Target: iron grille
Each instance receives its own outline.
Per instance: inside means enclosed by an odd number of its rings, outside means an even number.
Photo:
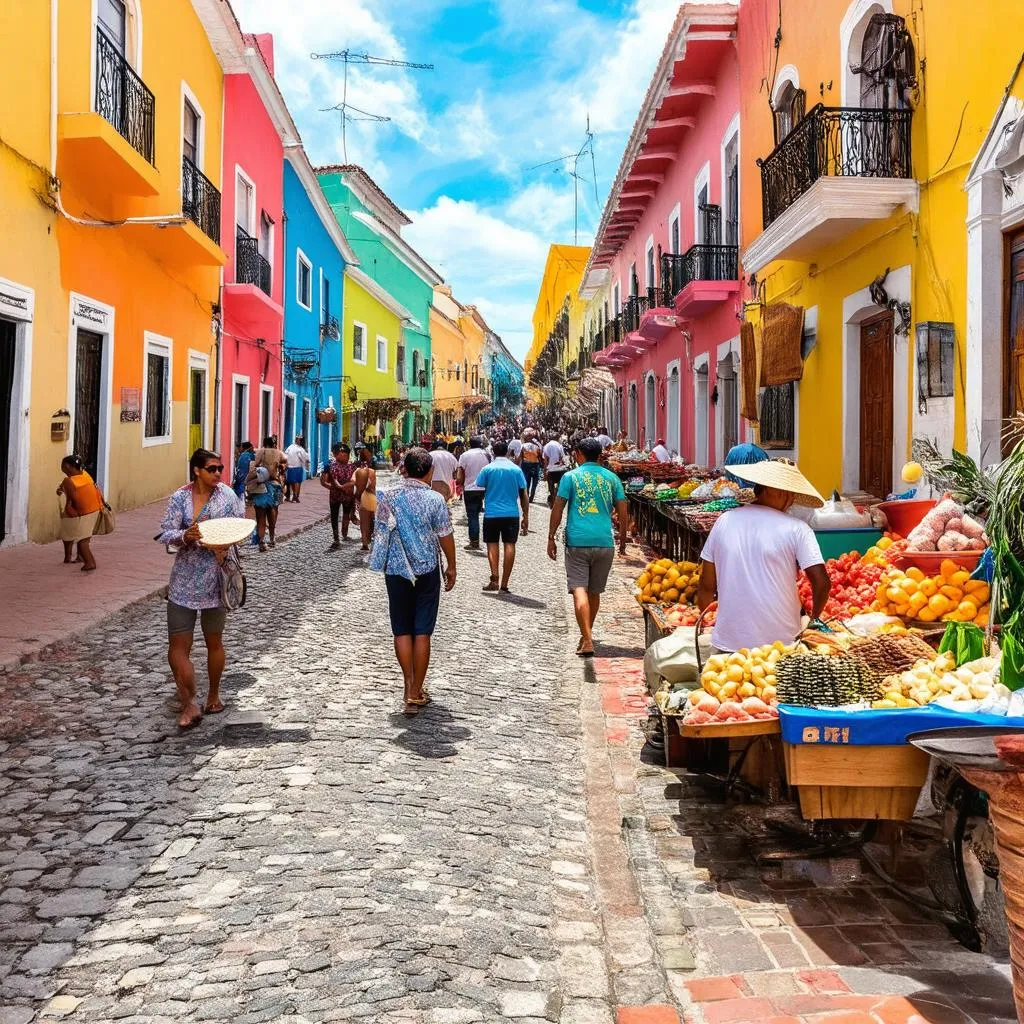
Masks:
[[[738,246],[698,244],[693,246],[683,255],[667,253],[662,255],[662,287],[666,294],[674,297],[693,281],[715,281],[736,280],[738,276]]]
[[[760,443],[765,449],[786,450],[793,450],[795,440],[795,387],[793,383],[766,387],[761,391],[759,418]]]
[[[320,331],[322,339],[339,340],[340,336],[340,325],[337,317],[332,315],[328,315],[324,317],[324,321],[321,325]]]
[[[236,227],[235,283],[255,285],[267,295],[271,295],[271,267],[269,262],[258,250],[258,242],[240,227]]]
[[[825,176],[911,178],[911,111],[907,109],[827,108],[820,103],[809,112],[760,164],[762,183],[763,222],[765,229],[786,210],[820,178]]]
[[[182,165],[182,214],[195,223],[215,244],[220,244],[221,194],[209,179],[202,173],[191,159],[183,156]]]
[[[605,327],[605,346],[618,343],[622,338],[622,328],[620,316],[617,316],[608,321]]]
[[[293,380],[303,377],[317,364],[317,351],[313,349],[289,349],[285,348],[285,364],[287,376]]]
[[[627,334],[639,330],[640,323],[643,314],[650,307],[648,295],[631,295],[624,305],[621,316],[623,333]]]
[[[721,241],[721,206],[714,204],[702,204],[699,208],[702,229],[701,238],[703,243],[707,245],[719,245]]]
[[[102,30],[97,28],[96,89],[95,101],[96,111],[113,126],[130,145],[152,165],[154,161],[155,98],[153,94]]]

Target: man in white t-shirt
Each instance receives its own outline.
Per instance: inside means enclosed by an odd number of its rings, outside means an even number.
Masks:
[[[612,438],[608,433],[607,426],[602,425],[598,428],[598,432],[596,435],[596,439],[601,443],[602,449],[606,449],[614,443]]]
[[[823,503],[819,494],[794,465],[770,461],[741,467],[743,481],[753,485],[756,497],[751,505],[724,512],[712,528],[701,554],[702,566],[697,602],[702,611],[717,598],[718,610],[711,643],[718,652],[731,652],[781,641],[791,643],[802,629],[801,615],[806,612],[813,619],[821,614],[829,595],[831,585],[815,535],[807,523],[786,513],[796,501],[819,508]],[[813,607],[807,611],[801,607],[796,580],[799,569],[805,571],[811,584]]]
[[[652,450],[651,455],[660,463],[666,463],[671,461],[671,454],[665,445],[664,439],[659,438],[656,442],[655,446]]]
[[[523,444],[522,440],[513,437],[508,443],[508,453],[507,457],[512,461],[519,465]]]
[[[468,521],[469,539],[467,550],[480,550],[480,516],[483,508],[484,490],[477,486],[477,476],[482,469],[491,462],[491,457],[483,447],[483,438],[477,435],[470,438],[470,447],[459,457],[456,480],[462,488]]]
[[[442,494],[446,501],[452,497],[454,476],[458,466],[458,462],[454,455],[448,450],[446,443],[442,440],[437,440],[429,456],[433,464],[432,489]]]
[[[559,483],[564,475],[570,468],[566,458],[565,447],[559,442],[553,438],[544,445],[543,452],[543,459],[545,475],[548,485],[548,502],[549,507],[553,506],[555,496],[557,492]]]
[[[310,456],[304,445],[304,439],[303,435],[298,435],[285,451],[287,466],[284,492],[284,500],[299,503],[302,483],[309,471],[310,463]]]

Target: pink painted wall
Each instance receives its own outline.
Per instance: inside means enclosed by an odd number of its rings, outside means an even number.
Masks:
[[[724,48],[715,74],[716,95],[705,97],[698,108],[695,127],[683,130],[679,145],[679,154],[639,222],[609,267],[611,285],[618,279],[623,303],[629,293],[631,263],[636,262],[640,294],[646,289],[645,270],[647,239],[653,235],[656,258],[656,283],[661,285],[657,251],[671,252],[669,222],[676,203],[680,206],[680,253],[685,253],[695,241],[695,213],[694,184],[706,162],[710,164],[709,203],[723,205],[723,144],[739,112],[739,71],[735,46]],[[652,348],[621,369],[613,370],[616,381],[623,389],[622,424],[628,426],[629,384],[637,384],[639,440],[646,444],[667,435],[668,364],[680,359],[680,451],[687,460],[695,457],[695,404],[693,371],[687,360],[683,332],[675,329]],[[725,301],[704,316],[689,323],[691,358],[709,352],[709,395],[715,387],[719,345],[739,336],[739,299]],[[656,437],[646,437],[645,378],[649,370],[662,379],[656,382]],[[715,406],[709,403],[708,446],[709,462],[721,461],[725,453],[717,451],[715,433]],[[725,241],[724,215],[721,240]]]
[[[223,307],[224,333],[222,353],[221,434],[225,457],[231,448],[233,373],[249,377],[248,439],[260,443],[260,384],[274,387],[272,432],[279,432],[282,402],[282,354],[284,282],[283,149],[277,130],[248,74],[225,75],[222,211],[222,246],[229,257],[224,269]],[[271,294],[268,302],[261,291],[255,298],[251,289],[236,284],[236,170],[241,169],[254,185],[255,224],[245,229],[258,235],[261,211],[265,211],[272,222]],[[268,34],[249,38],[258,45],[269,68],[273,68],[273,40]],[[313,284],[314,309],[319,301],[318,281]]]

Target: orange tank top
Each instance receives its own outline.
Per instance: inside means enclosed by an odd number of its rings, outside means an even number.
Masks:
[[[99,492],[91,476],[84,469],[81,473],[67,478],[66,492],[68,503],[78,516],[89,515],[100,510],[101,502]]]

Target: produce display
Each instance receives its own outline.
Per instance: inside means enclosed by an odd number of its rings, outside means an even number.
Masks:
[[[913,552],[943,552],[976,551],[986,547],[985,531],[982,524],[965,513],[963,506],[948,497],[926,514],[920,524],[911,531],[907,538],[907,550]]]
[[[824,565],[832,583],[831,593],[822,613],[824,619],[838,618],[843,619],[848,618],[869,607],[875,598],[884,570],[880,564],[865,561],[855,552],[850,552],[835,559],[830,559]],[[812,601],[811,585],[806,575],[801,571],[798,582],[798,590],[802,605],[807,608],[811,607]]]
[[[872,707],[884,708],[899,707],[919,707],[948,696],[949,702],[983,700],[991,695],[995,683],[994,674],[999,662],[997,658],[983,658],[966,664],[958,669],[952,652],[945,652],[930,660],[921,660],[909,670],[884,679],[884,697],[872,703]]]
[[[989,622],[989,585],[981,580],[975,580],[954,562],[947,559],[942,561],[939,575],[929,577],[913,566],[904,572],[896,569],[885,570],[877,589],[872,609],[878,611],[922,622],[971,622],[983,627]]]
[[[684,718],[684,725],[699,725],[715,723],[734,723],[777,718],[776,699],[776,668],[785,654],[793,650],[793,645],[787,646],[780,641],[770,645],[728,654],[714,655],[709,659],[701,676],[701,689],[693,691],[689,697],[689,707]]]
[[[701,506],[703,512],[720,512],[739,507],[741,503],[737,498],[727,497],[710,501]]]
[[[664,619],[667,625],[675,627],[695,626],[700,616],[700,610],[693,604],[680,603],[664,609]],[[704,618],[704,624],[710,627],[716,622],[716,609],[709,608]]]
[[[877,543],[869,548],[860,558],[863,563],[876,565],[889,568],[891,557],[906,549],[906,540],[890,536],[883,536]]]
[[[700,567],[692,561],[673,562],[669,559],[660,559],[649,563],[636,581],[636,595],[642,603],[662,603],[691,602],[695,596],[700,574]]]
[[[780,703],[802,706],[827,706],[834,707],[877,699],[881,692],[882,676],[857,659],[845,656],[820,653],[791,653],[779,661],[777,667],[777,695]]]
[[[678,498],[684,500],[690,498],[691,494],[700,486],[700,482],[694,478],[685,482],[677,488],[677,494]]]
[[[901,634],[881,633],[851,639],[847,647],[847,653],[884,678],[912,668],[920,659],[930,659],[935,657],[935,652],[925,641],[916,635],[905,632]]]
[[[740,496],[740,485],[722,476],[716,480],[703,483],[692,492],[690,496],[696,500],[706,501],[731,497],[738,500]]]

